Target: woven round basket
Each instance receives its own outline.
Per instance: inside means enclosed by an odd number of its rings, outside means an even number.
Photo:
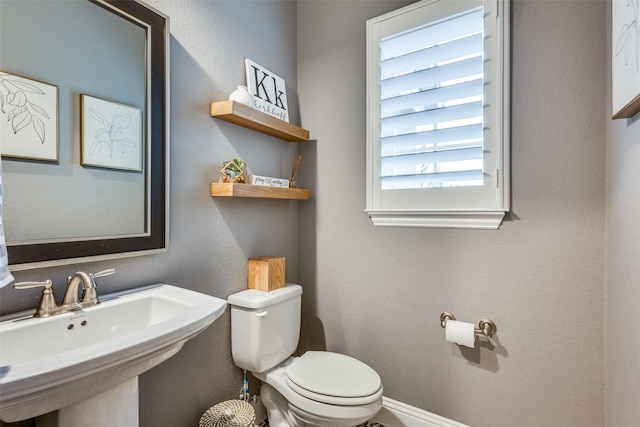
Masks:
[[[247,402],[239,400],[228,400],[215,405],[205,412],[201,418],[199,423],[199,427],[252,427],[255,419],[255,413],[252,406]]]

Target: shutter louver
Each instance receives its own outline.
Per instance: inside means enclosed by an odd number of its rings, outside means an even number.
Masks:
[[[484,143],[484,25],[483,8],[477,8],[434,23],[382,39],[380,43],[380,143],[381,185],[383,190],[483,185]]]

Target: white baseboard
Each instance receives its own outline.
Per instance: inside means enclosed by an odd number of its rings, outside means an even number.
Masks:
[[[423,410],[405,404],[383,396],[383,407],[373,421],[380,423],[385,427],[470,427]]]
[[[423,410],[383,396],[383,406],[379,413],[371,420],[363,425],[370,427],[396,427],[471,427],[445,418]],[[255,427],[269,427],[265,409],[260,402],[258,405],[253,405],[256,409],[256,418]]]

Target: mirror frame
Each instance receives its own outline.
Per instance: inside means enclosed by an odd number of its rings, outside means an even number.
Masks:
[[[148,232],[142,236],[103,238],[73,241],[62,241],[7,245],[9,265],[12,271],[50,266],[151,254],[166,251],[168,247],[169,164],[169,18],[165,15],[138,0],[88,0],[128,20],[144,24],[147,28],[147,54],[148,64],[146,68],[147,94],[147,110],[151,112],[146,114],[148,134],[147,143],[149,152],[147,156],[148,186],[146,197],[149,202],[147,206]]]

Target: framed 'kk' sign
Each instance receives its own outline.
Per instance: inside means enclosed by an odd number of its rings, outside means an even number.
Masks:
[[[286,93],[286,87],[284,79],[249,59],[245,59],[245,67],[247,79],[247,85],[254,99],[255,108],[289,123],[289,117]]]

